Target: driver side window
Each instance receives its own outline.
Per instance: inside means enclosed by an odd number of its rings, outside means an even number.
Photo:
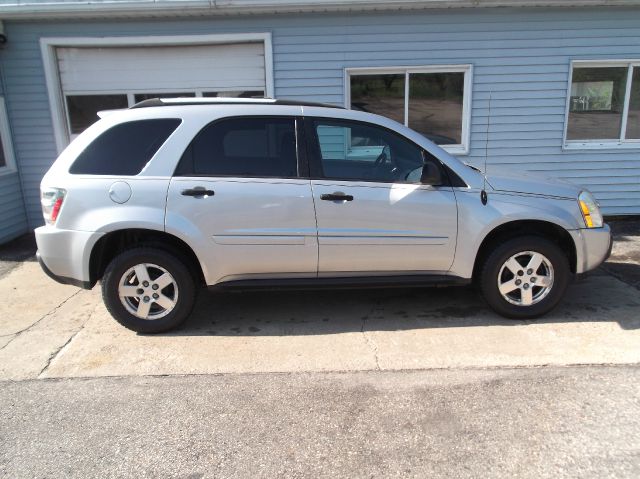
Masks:
[[[347,180],[386,182],[392,183],[401,182],[415,182],[416,173],[419,180],[423,162],[421,150],[417,145],[385,129],[371,124],[348,121],[318,119],[313,121],[313,127],[318,140],[321,171],[323,178]]]

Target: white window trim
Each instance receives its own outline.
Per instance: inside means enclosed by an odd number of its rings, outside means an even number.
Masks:
[[[13,148],[11,135],[4,97],[0,95],[0,135],[2,142],[3,151],[5,159],[5,165],[0,167],[0,176],[16,172],[17,170],[15,160],[15,156]]]
[[[215,45],[229,43],[256,42],[264,42],[265,64],[265,92],[267,97],[273,97],[274,92],[272,40],[270,31],[262,33],[253,33],[163,36],[113,37],[73,37],[41,38],[40,43],[43,60],[45,76],[57,150],[59,154],[68,145],[70,136],[66,116],[66,111],[57,63],[56,48],[63,47],[129,46],[127,47],[157,46]]]
[[[564,150],[583,150],[620,149],[640,149],[640,139],[626,139],[626,129],[631,87],[631,76],[634,69],[630,67],[640,67],[640,60],[636,59],[631,60],[623,59],[618,60],[574,60],[570,61],[567,89],[562,148]],[[575,66],[580,67],[602,68],[611,67],[623,67],[628,68],[626,89],[622,116],[620,136],[618,140],[596,140],[568,140],[567,135],[573,71]]]
[[[461,143],[457,145],[440,145],[441,148],[454,155],[467,155],[469,152],[471,117],[473,74],[473,64],[458,64],[452,65],[412,66],[384,67],[363,67],[345,68],[344,73],[344,95],[345,99],[344,104],[346,108],[350,109],[351,101],[350,81],[352,75],[405,74],[404,126],[408,126],[408,107],[409,95],[408,82],[409,74],[416,73],[455,73],[459,72],[464,73],[464,82],[463,101],[462,120]]]

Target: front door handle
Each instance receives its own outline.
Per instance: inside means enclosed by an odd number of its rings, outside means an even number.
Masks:
[[[341,192],[335,192],[331,194],[322,194],[320,197],[321,200],[334,201],[353,201],[354,197],[352,195],[348,195]]]
[[[203,187],[195,187],[191,189],[185,189],[180,193],[184,196],[198,197],[203,196],[212,196],[216,193],[212,190],[206,189]]]

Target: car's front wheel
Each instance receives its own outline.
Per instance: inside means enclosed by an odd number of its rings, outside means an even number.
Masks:
[[[156,333],[168,331],[183,323],[189,315],[195,301],[195,286],[193,278],[187,266],[177,257],[163,250],[154,248],[135,248],[124,252],[115,257],[108,266],[102,279],[102,293],[105,304],[112,316],[121,324],[127,328],[140,333]]]
[[[481,271],[480,285],[483,296],[494,310],[505,317],[517,319],[531,319],[544,315],[556,306],[562,298],[568,285],[571,272],[567,257],[558,245],[544,238],[532,236],[512,238],[497,247],[487,258]]]

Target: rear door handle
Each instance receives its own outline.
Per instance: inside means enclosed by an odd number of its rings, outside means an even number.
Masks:
[[[180,193],[184,196],[198,197],[203,196],[212,196],[216,193],[212,190],[206,189],[203,187],[195,187],[191,189],[185,189]]]
[[[354,197],[352,195],[348,195],[341,192],[334,192],[336,193],[328,194],[322,194],[320,197],[321,200],[334,201],[353,201]]]

